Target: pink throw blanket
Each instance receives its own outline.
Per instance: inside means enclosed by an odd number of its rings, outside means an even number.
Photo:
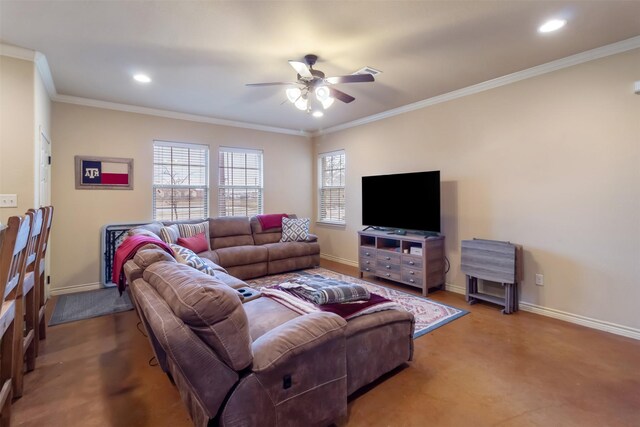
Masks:
[[[256,216],[261,225],[262,229],[266,230],[274,228],[282,228],[282,218],[288,218],[288,214],[265,214],[263,215],[258,215]]]
[[[124,292],[126,285],[126,279],[124,275],[123,268],[124,264],[135,256],[135,254],[139,248],[147,244],[153,244],[163,249],[173,256],[173,252],[169,245],[159,239],[143,235],[133,235],[124,240],[116,250],[114,258],[114,262],[112,274],[112,280],[118,287],[120,294]]]

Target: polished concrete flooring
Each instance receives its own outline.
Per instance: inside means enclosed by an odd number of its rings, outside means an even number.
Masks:
[[[437,291],[429,296],[435,300],[469,310],[469,314],[417,339],[413,361],[350,398],[348,419],[341,426],[640,426],[640,342],[525,312],[502,316],[498,307],[484,304],[468,306],[462,296],[444,291]],[[153,355],[146,338],[138,331],[136,313],[132,311],[123,313],[51,327],[38,359],[36,370],[26,375],[24,396],[13,405],[13,426],[114,426],[191,426],[190,421],[176,389],[158,367],[148,364]],[[354,268],[324,261],[322,266],[353,275],[358,274]]]

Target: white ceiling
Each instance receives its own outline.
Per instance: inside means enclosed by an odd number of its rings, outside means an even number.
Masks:
[[[640,35],[640,1],[307,1],[14,1],[0,0],[0,42],[42,52],[47,58],[58,94],[165,110],[295,130],[313,131],[342,124],[584,51]],[[367,65],[383,71],[373,83],[344,84],[337,87],[357,98],[349,105],[337,102],[318,120],[287,103],[283,87],[245,87],[245,83],[295,80],[295,74],[286,60],[300,60],[309,52],[321,57],[315,67],[330,76],[350,74]],[[550,17],[563,17],[569,21],[564,30],[544,35],[537,33],[537,26]],[[130,76],[139,70],[148,73],[154,81],[146,87],[134,82]]]

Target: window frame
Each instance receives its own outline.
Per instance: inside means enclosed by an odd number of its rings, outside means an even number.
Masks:
[[[347,170],[346,149],[339,149],[328,152],[320,153],[319,152],[317,160],[317,178],[318,182],[317,189],[317,223],[325,225],[346,226],[347,219],[346,200],[346,174]],[[344,212],[342,220],[335,220],[327,219],[322,217],[322,196],[323,190],[328,188],[331,189],[342,189],[344,196]],[[325,186],[323,178],[323,159],[330,156],[335,156],[337,155],[342,155],[344,159],[343,160],[344,182],[342,186]]]
[[[152,163],[153,167],[152,178],[152,215],[154,221],[173,221],[191,219],[205,219],[209,217],[210,207],[210,147],[206,144],[190,143],[161,140],[153,140],[153,154]],[[158,146],[162,147],[183,148],[192,150],[196,150],[200,149],[204,151],[205,156],[204,175],[205,185],[172,185],[156,184],[155,179],[155,170],[157,163],[155,162],[156,148]],[[189,218],[184,218],[158,219],[156,203],[156,191],[158,188],[181,189],[189,188],[198,189],[204,189],[205,194],[204,209],[204,217],[192,217],[189,213]]]
[[[222,207],[220,202],[221,200],[221,190],[229,189],[248,190],[257,190],[259,193],[258,212],[254,214],[264,214],[264,150],[260,149],[223,146],[219,146],[218,151],[217,173],[218,177],[217,196],[216,200],[217,204],[217,213],[218,217],[238,216],[250,216],[247,211],[243,214],[233,212],[233,215],[227,215],[221,211]],[[221,159],[223,153],[259,154],[259,177],[260,185],[221,185],[222,178],[221,175],[224,169],[220,167]],[[245,170],[250,169],[245,166]],[[235,211],[235,207],[231,209]]]

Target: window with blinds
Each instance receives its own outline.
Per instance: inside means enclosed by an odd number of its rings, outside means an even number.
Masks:
[[[154,141],[153,178],[153,215],[155,220],[177,220],[207,218],[209,201],[209,155],[208,146],[202,145],[160,141]]]
[[[346,162],[344,149],[334,152],[319,154],[319,200],[318,204],[319,210],[319,221],[322,222],[336,224],[345,224],[345,184]]]
[[[263,154],[261,150],[221,147],[219,151],[218,211],[218,216],[251,216],[263,213]]]

